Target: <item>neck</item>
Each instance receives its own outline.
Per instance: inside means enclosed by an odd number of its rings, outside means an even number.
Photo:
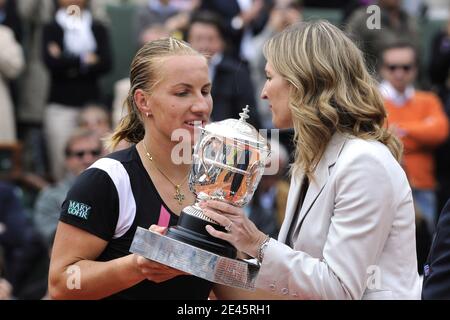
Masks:
[[[190,162],[183,161],[176,159],[172,159],[172,153],[178,156],[178,152],[172,152],[180,149],[179,145],[178,147],[179,142],[173,141],[169,141],[165,139],[161,139],[156,135],[150,134],[146,134],[143,141],[148,151],[152,157],[159,169],[163,170],[165,173],[171,177],[176,178],[181,176],[185,176],[187,172],[190,168]],[[190,154],[186,154],[180,153],[181,159],[191,159],[191,147],[187,147],[181,150],[185,150]],[[143,148],[144,153],[146,148]]]

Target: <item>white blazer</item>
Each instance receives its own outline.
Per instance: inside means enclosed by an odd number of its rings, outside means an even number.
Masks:
[[[415,216],[410,186],[404,172],[387,147],[379,142],[365,140],[336,133],[332,138],[315,170],[315,180],[311,181],[293,233],[299,232],[292,248],[286,245],[286,237],[296,209],[303,175],[292,178],[285,218],[279,234],[278,242],[271,238],[266,249],[260,272],[256,280],[256,287],[288,298],[301,299],[420,299],[421,284],[417,270],[417,263],[415,237]]]

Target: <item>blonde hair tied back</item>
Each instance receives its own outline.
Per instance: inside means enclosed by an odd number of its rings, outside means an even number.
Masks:
[[[132,143],[137,143],[144,138],[145,132],[141,114],[134,101],[134,95],[137,89],[141,89],[147,92],[151,93],[153,88],[157,85],[160,78],[159,70],[163,59],[170,56],[183,55],[202,55],[188,45],[186,42],[171,37],[157,40],[146,43],[136,54],[131,64],[130,77],[130,89],[127,98],[123,104],[127,109],[127,115],[123,117],[119,124],[109,139],[109,147],[112,151],[122,139]]]

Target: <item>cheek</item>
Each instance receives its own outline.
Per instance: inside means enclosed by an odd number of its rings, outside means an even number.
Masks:
[[[409,74],[408,72],[407,79],[411,81],[412,80],[416,78],[417,74],[416,72],[410,72]]]
[[[174,104],[168,104],[167,106],[166,104],[165,110],[162,110],[162,117],[166,119],[173,119],[178,117],[180,113],[179,110],[180,109],[178,105]]]

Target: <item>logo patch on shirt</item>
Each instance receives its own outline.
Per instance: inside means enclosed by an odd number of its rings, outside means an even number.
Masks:
[[[86,220],[88,219],[91,208],[91,207],[85,204],[76,201],[70,200],[69,201],[69,206],[67,212],[69,214]]]

